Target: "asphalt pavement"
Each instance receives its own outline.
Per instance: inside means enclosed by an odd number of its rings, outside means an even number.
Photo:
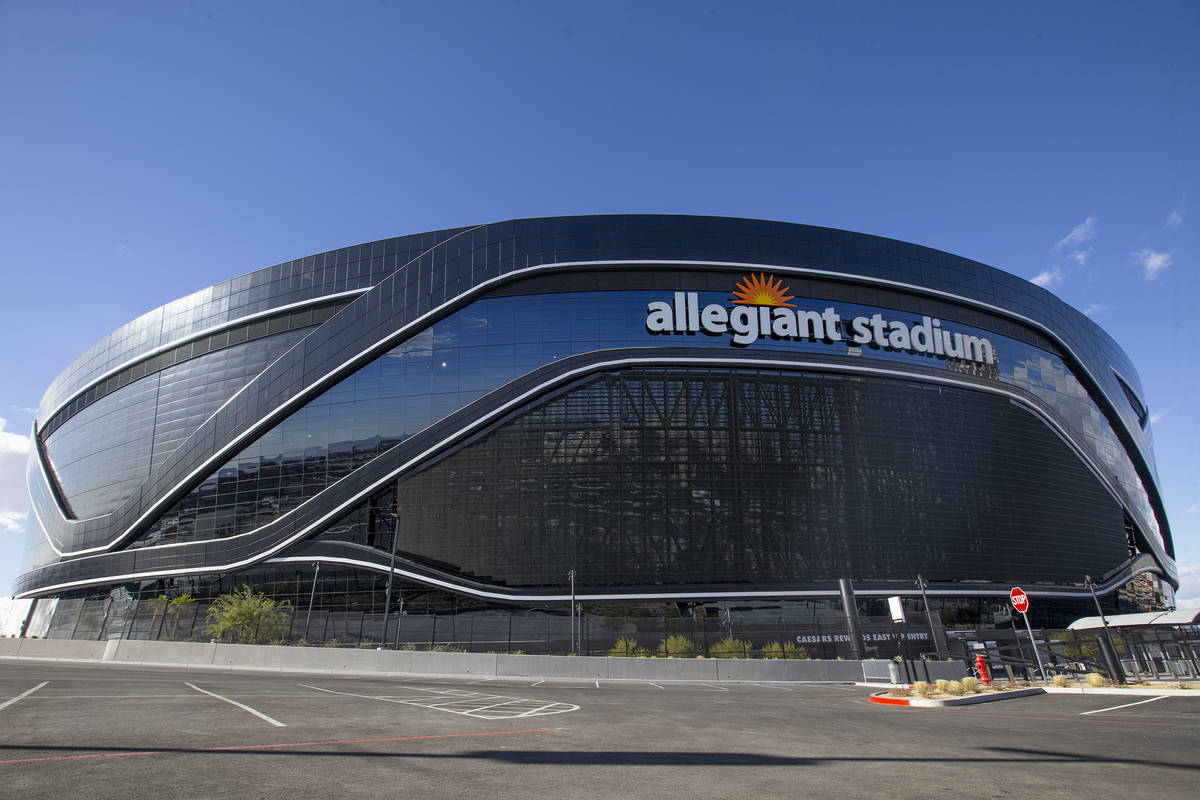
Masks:
[[[0,660],[0,796],[27,798],[221,798],[394,797],[507,799],[532,797],[657,798],[889,797],[1038,798],[1129,795],[1195,796],[1200,780],[1200,691],[1197,698],[1048,695],[948,709],[907,709],[870,704],[869,689],[847,685],[448,678],[442,679],[284,674]]]

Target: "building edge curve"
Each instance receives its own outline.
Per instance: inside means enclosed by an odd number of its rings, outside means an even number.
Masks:
[[[173,560],[184,544],[215,568],[295,561],[286,549],[328,534],[312,526],[282,547],[268,546],[259,532],[321,504],[323,493],[456,412],[480,407],[556,360],[631,348],[649,352],[690,348],[729,371],[688,374],[684,352],[660,359],[684,368],[660,379],[712,393],[773,392],[840,427],[839,452],[851,452],[857,469],[872,469],[873,450],[892,446],[832,401],[811,400],[820,381],[762,375],[760,361],[824,362],[819,373],[870,363],[926,385],[951,375],[966,387],[958,402],[984,426],[1004,409],[978,406],[977,396],[1007,390],[1054,423],[1036,435],[1045,460],[1065,468],[1055,439],[1082,464],[1075,480],[1106,496],[1107,544],[1095,547],[1087,571],[1111,594],[1138,573],[1161,580],[1160,593],[1178,585],[1169,528],[1156,483],[1146,404],[1133,364],[1102,328],[1043,289],[992,267],[917,245],[846,231],[758,220],[662,215],[599,215],[510,221],[388,239],[310,256],[236,278],[151,312],[112,333],[58,377],[42,402],[28,476],[38,529],[55,550],[17,580],[23,597],[180,578]],[[837,515],[837,504],[806,483],[803,506],[794,505],[795,477],[755,478],[777,484],[753,498],[734,471],[701,480],[696,465],[686,466],[688,491],[755,509],[755,520],[718,516],[754,554],[737,570],[713,555],[666,556],[648,584],[612,565],[593,593],[628,580],[645,598],[821,595],[813,578],[822,568],[862,566],[851,553],[808,557],[815,572],[778,570],[770,557],[792,558],[798,543],[773,532],[801,508]],[[625,523],[578,499],[571,537],[594,535],[625,547],[658,518],[646,511],[663,480],[646,452],[595,452],[588,468],[641,470],[641,499],[629,499]],[[265,472],[287,459],[261,442],[352,407],[354,420],[376,413],[375,430],[321,428],[326,450],[302,457],[297,489],[266,488]],[[448,545],[430,540],[405,558],[447,576],[494,568],[498,588],[518,582],[535,593],[548,572],[492,554],[486,564],[447,561]],[[895,585],[926,565],[948,569],[939,591],[986,596],[1021,572],[1011,568],[986,589],[973,578],[953,587],[952,565],[931,553],[910,563],[880,555],[877,575],[824,575]],[[971,486],[985,505],[1012,496],[1007,507],[1078,547],[1085,540],[1049,506],[1022,508],[1019,495]],[[683,444],[713,458],[729,454],[679,420],[646,418],[627,438],[677,426]],[[969,362],[935,352],[944,341],[953,353],[955,334],[994,345],[994,362]],[[847,384],[830,389],[840,402],[885,405],[891,384]],[[799,465],[793,427],[754,432],[760,443],[789,450],[775,466]],[[904,491],[885,496],[848,473],[823,486],[835,494],[854,483],[857,502],[893,503]],[[1033,594],[1078,595],[1083,580],[1042,580],[1031,561]],[[370,442],[375,449],[351,466],[333,466],[345,441]],[[737,294],[756,275],[782,291],[755,303]],[[688,517],[683,550],[699,548],[700,510],[668,505]],[[909,511],[897,544],[913,541],[928,507]],[[757,316],[754,340],[739,345],[730,322]],[[122,460],[109,485],[97,485],[103,452]],[[670,308],[670,330],[652,330],[647,307]],[[554,436],[583,438],[603,420],[594,416]],[[943,506],[952,493],[931,479],[920,495]],[[978,508],[960,502],[959,517],[982,531]],[[898,454],[878,475],[897,475],[912,465]],[[911,343],[927,330],[943,330],[924,352]],[[851,522],[820,530],[821,541],[836,542]],[[320,479],[308,480],[306,459],[324,460]],[[944,543],[955,522],[944,519],[930,526]],[[870,545],[882,549],[883,528],[872,516]],[[80,578],[97,558],[111,562],[107,570]],[[431,355],[453,351],[456,360],[434,368]],[[480,318],[490,336],[477,337],[465,325]],[[713,582],[689,559],[711,559]],[[820,459],[806,450],[804,468],[810,475]],[[546,416],[534,401],[513,411]],[[995,460],[1013,457],[998,436]],[[539,541],[560,521],[546,516]],[[987,533],[974,538],[986,559]],[[629,384],[656,380],[656,376],[632,375]],[[193,577],[212,571],[193,560]],[[672,564],[688,576],[671,583]],[[401,483],[427,470],[389,477]],[[252,473],[256,489],[239,499]],[[738,422],[728,436],[749,437]],[[740,404],[737,414],[764,411]],[[350,382],[359,399],[344,399]],[[419,569],[403,576],[420,584]]]

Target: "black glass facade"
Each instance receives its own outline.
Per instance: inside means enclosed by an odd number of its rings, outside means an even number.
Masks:
[[[1084,574],[1104,576],[1110,591],[1145,569],[1174,583],[1171,541],[1156,485],[1146,409],[1131,363],[1096,325],[1041,289],[992,268],[917,246],[841,231],[747,220],[652,216],[616,216],[517,221],[385,240],[262,270],[163,308],[117,331],[65,372],[47,394],[28,476],[41,538],[17,591],[42,594],[239,570],[292,559],[315,559],[385,573],[389,543],[370,508],[399,503],[403,578],[467,596],[535,603],[555,599],[564,570],[577,569],[583,589],[599,597],[804,596],[850,576],[877,594],[907,589],[919,571],[946,593],[994,594],[1015,581],[1061,596],[1079,592]],[[712,306],[714,318],[766,320],[781,307],[825,331],[792,337],[765,325],[749,344],[698,326],[701,308]],[[735,287],[752,275],[768,276],[787,289],[788,299],[738,300]],[[910,346],[922,328],[947,331],[947,353]],[[899,340],[855,335],[889,323],[904,328]],[[657,305],[687,331],[664,330],[648,316]],[[965,354],[956,335],[987,344]]]
[[[572,568],[586,587],[816,584],[840,574],[868,581],[919,573],[938,581],[1072,582],[1078,570],[1100,572],[1130,556],[1127,541],[1096,538],[1095,529],[1123,530],[1122,511],[1066,445],[1031,413],[998,396],[907,381],[808,373],[687,369],[636,369],[595,375],[506,423],[399,483],[400,556],[496,586],[555,587]],[[388,549],[391,535],[379,535],[366,504],[324,533],[321,538]],[[375,508],[391,506],[391,495],[373,503]]]

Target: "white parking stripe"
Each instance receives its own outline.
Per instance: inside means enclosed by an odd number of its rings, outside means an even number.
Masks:
[[[1135,702],[1081,713],[1080,715],[1087,715],[1100,713],[1108,711],[1116,710],[1146,703],[1154,702],[1160,700],[1166,699],[1170,696],[1159,696]]]
[[[17,696],[6,701],[0,705],[0,711],[14,704],[20,700],[25,698],[47,685],[49,681],[45,681]]]
[[[700,685],[708,687],[713,691],[729,691],[729,689],[725,687],[715,686],[711,684],[705,683],[701,683]]]
[[[450,689],[444,690],[421,690],[437,696],[428,696],[417,698],[397,698],[344,692],[301,683],[300,686],[329,694],[415,706],[427,709],[484,719],[507,719],[563,713],[578,710],[580,706],[560,702],[544,704],[533,700]]]
[[[651,681],[648,681],[649,685],[653,686],[659,689],[663,689],[665,688],[658,684]]]
[[[263,720],[276,727],[286,727],[285,724],[246,705],[206,690],[200,688],[191,683],[185,682],[186,685],[195,690],[240,708]]]

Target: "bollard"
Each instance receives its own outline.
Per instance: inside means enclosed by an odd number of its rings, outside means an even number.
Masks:
[[[991,681],[990,672],[984,655],[980,654],[975,657],[975,670],[981,682],[985,688],[990,687]]]

